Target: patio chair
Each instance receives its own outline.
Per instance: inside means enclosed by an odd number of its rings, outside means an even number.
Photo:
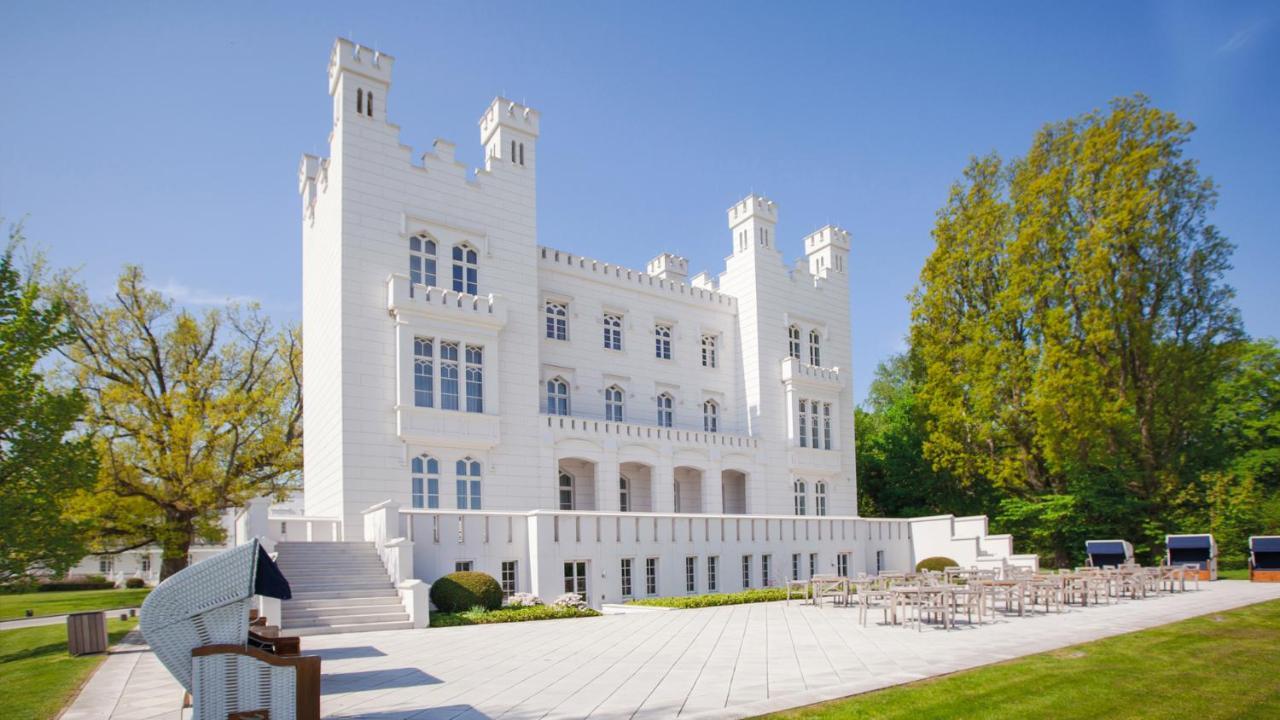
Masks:
[[[310,720],[319,718],[320,657],[310,656],[282,657],[249,645],[251,604],[255,595],[285,599],[292,597],[287,581],[256,539],[190,566],[168,578],[149,594],[141,607],[140,630],[158,659],[192,696],[194,720],[226,720],[230,714],[249,718],[258,715],[278,720]]]
[[[1280,582],[1280,536],[1250,536],[1249,541],[1250,556],[1249,560],[1250,580],[1254,582]]]
[[[1217,580],[1217,548],[1212,534],[1179,534],[1181,535],[1166,535],[1166,561],[1169,566],[1195,565],[1197,572],[1196,579],[1210,581]]]

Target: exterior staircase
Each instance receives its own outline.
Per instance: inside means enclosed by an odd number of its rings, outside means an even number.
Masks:
[[[290,584],[293,599],[281,602],[281,629],[293,635],[310,635],[402,629],[410,629],[412,624],[372,542],[281,542],[276,545],[277,564]]]

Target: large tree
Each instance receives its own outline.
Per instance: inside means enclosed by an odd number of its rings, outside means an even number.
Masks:
[[[1241,331],[1231,289],[1223,280],[1233,248],[1207,219],[1216,199],[1215,187],[1183,153],[1193,126],[1135,96],[1114,101],[1109,109],[1043,127],[1025,157],[1007,163],[994,156],[974,160],[940,212],[933,234],[936,244],[912,297],[912,351],[923,359],[919,397],[929,421],[924,453],[934,465],[968,481],[987,476],[1018,501],[1005,507],[1012,523],[1034,518],[1057,523],[1067,511],[1091,527],[1124,529],[1134,540],[1153,539],[1177,491],[1204,471],[1206,454],[1197,447],[1211,425],[1218,379],[1229,371]],[[1042,534],[1059,562],[1068,561],[1068,540],[1052,532]]]
[[[80,527],[62,517],[74,493],[91,486],[96,472],[95,452],[87,440],[72,435],[85,403],[78,392],[49,388],[37,365],[61,344],[71,339],[61,305],[48,299],[33,271],[24,273],[17,264],[14,253],[21,243],[20,231],[14,227],[0,261],[0,584],[8,584],[40,572],[63,573],[85,554]]]
[[[62,293],[75,338],[63,351],[88,402],[86,421],[101,463],[95,491],[80,498],[80,515],[92,522],[95,543],[109,552],[156,542],[163,548],[162,578],[185,567],[190,547],[198,539],[221,540],[220,515],[260,495],[281,495],[297,482],[301,455],[301,357],[299,335],[292,327],[277,332],[255,307],[212,310],[197,316],[148,288],[141,268],[127,267],[119,278],[114,296],[105,303],[93,303],[81,286],[64,281]]]

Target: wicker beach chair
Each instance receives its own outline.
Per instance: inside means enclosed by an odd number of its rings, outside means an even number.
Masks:
[[[319,717],[319,657],[279,657],[248,646],[251,607],[255,595],[289,599],[289,584],[255,540],[183,569],[160,584],[142,603],[139,628],[156,656],[192,696],[194,720],[224,720],[231,714],[268,713],[273,720],[302,720]]]

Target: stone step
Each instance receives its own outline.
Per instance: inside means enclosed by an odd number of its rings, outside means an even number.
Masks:
[[[354,603],[350,605],[314,608],[286,608],[282,610],[283,620],[288,621],[311,617],[331,617],[376,614],[383,614],[402,611],[402,607],[399,603],[389,604],[374,604],[370,605]]]
[[[404,621],[409,619],[406,612],[387,612],[383,611],[356,615],[311,615],[296,617],[284,616],[284,627],[291,629],[295,627],[311,627]]]
[[[282,612],[287,615],[294,611],[308,611],[322,609],[354,607],[401,607],[401,602],[397,593],[392,593],[385,596],[373,597],[338,598],[295,600],[282,601]]]
[[[371,549],[375,547],[373,541],[281,541],[276,544],[276,549],[293,549],[301,547],[366,547]]]
[[[346,599],[378,597],[398,597],[398,592],[388,584],[383,589],[376,589],[332,590],[326,591],[304,591],[291,593],[294,600],[313,600]]]
[[[412,622],[408,620],[403,621],[368,623],[363,623],[323,626],[316,626],[289,628],[289,634],[297,636],[305,636],[329,634],[365,632],[412,629]]]
[[[297,583],[316,583],[344,581],[376,582],[391,582],[387,572],[377,569],[334,573],[292,572],[282,569],[284,575],[291,585]]]
[[[344,578],[334,578],[323,580],[299,581],[290,578],[289,582],[292,589],[299,592],[320,591],[328,589],[339,590],[388,588],[392,586],[388,578],[369,580]]]

